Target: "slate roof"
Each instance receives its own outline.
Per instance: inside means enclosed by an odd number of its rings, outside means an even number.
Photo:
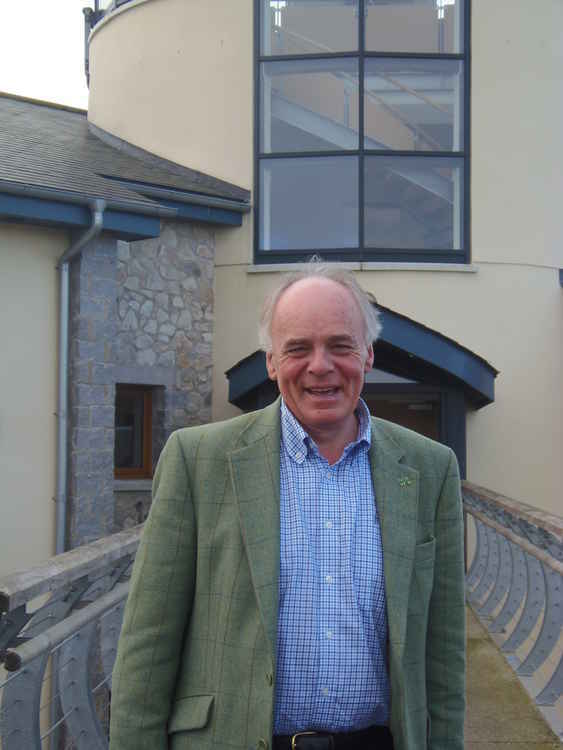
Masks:
[[[142,210],[143,206],[156,206],[157,202],[141,195],[117,180],[125,180],[145,183],[153,186],[246,203],[249,199],[249,192],[237,186],[163,159],[90,128],[85,111],[0,93],[0,191],[9,192],[10,185],[27,186],[72,192],[86,199],[97,198]]]

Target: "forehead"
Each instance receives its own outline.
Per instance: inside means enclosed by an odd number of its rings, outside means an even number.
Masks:
[[[272,321],[272,336],[294,337],[324,334],[332,336],[348,335],[361,340],[364,334],[364,323],[358,304],[348,289],[335,281],[322,278],[311,278],[298,281],[282,293],[276,305]]]

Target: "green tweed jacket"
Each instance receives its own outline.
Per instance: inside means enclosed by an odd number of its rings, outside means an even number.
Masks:
[[[181,430],[171,436],[161,456],[154,480],[154,499],[135,562],[113,678],[110,750],[268,750],[271,746],[275,681],[279,556],[280,409],[278,401],[266,409],[225,422]],[[456,458],[448,448],[388,422],[374,418],[370,458],[376,501],[381,522],[389,634],[389,664],[391,687],[391,728],[396,750],[460,750],[463,746],[465,644],[464,619],[462,514]]]

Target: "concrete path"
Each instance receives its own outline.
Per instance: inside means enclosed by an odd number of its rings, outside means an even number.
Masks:
[[[502,655],[474,614],[468,606],[467,611],[467,659],[468,663],[467,686],[467,711],[465,728],[466,750],[505,750],[510,747],[519,750],[561,750],[563,744],[551,729]]]

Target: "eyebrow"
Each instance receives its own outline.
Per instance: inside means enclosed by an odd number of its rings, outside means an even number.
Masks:
[[[328,344],[347,343],[357,343],[355,337],[349,334],[338,334],[328,338],[327,342]],[[286,348],[298,345],[310,345],[312,341],[308,338],[293,338],[284,342],[283,347]]]

